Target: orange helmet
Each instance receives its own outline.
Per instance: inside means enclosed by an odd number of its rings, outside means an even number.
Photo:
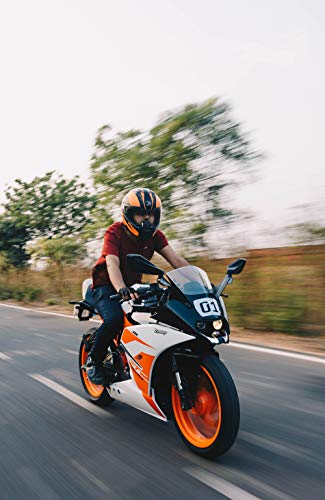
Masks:
[[[161,216],[161,202],[159,197],[151,190],[144,188],[134,188],[125,195],[122,202],[122,221],[123,223],[133,235],[143,240],[146,240],[152,237],[155,233],[159,225]],[[133,216],[137,214],[142,215],[154,215],[154,222],[152,223],[146,219],[139,224],[135,220]]]

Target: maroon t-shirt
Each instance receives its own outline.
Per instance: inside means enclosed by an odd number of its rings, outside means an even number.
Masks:
[[[101,256],[97,261],[92,271],[93,281],[93,285],[95,288],[99,286],[106,285],[111,283],[109,277],[106,265],[106,261],[105,257],[108,255],[116,255],[120,261],[120,268],[125,284],[128,286],[141,282],[142,274],[132,272],[127,269],[126,260],[127,254],[139,254],[150,260],[155,251],[160,252],[163,248],[169,244],[167,239],[162,231],[158,230],[153,237],[146,241],[136,240],[128,234],[128,231],[122,222],[116,222],[107,229],[104,238],[104,242]]]

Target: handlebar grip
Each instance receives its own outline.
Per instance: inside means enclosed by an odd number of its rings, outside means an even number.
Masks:
[[[121,298],[119,293],[117,294],[115,294],[110,296],[110,300],[115,301],[120,299]]]

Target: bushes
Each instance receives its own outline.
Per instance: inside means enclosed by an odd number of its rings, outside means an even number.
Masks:
[[[325,333],[325,313],[324,302],[325,280],[325,245],[320,246],[305,246],[274,249],[252,250],[242,256],[247,257],[247,266],[241,275],[234,277],[234,284],[228,287],[225,292],[230,296],[225,301],[231,324],[251,330],[292,334],[317,335]],[[206,270],[212,282],[217,283],[221,280],[229,263],[237,257],[210,261],[201,259],[195,264]]]
[[[10,299],[18,301],[27,301],[27,302],[39,300],[43,294],[43,290],[40,288],[29,286],[24,285],[12,286],[1,283],[0,286],[0,300],[8,300]]]
[[[289,334],[301,334],[316,335],[325,333],[325,312],[324,303],[325,281],[325,245],[309,247],[295,247],[276,249],[253,250],[246,254],[247,265],[243,273],[234,277],[234,284],[228,287],[226,291],[229,295],[229,299],[225,299],[231,325],[266,332],[281,332]],[[67,304],[68,300],[78,300],[81,296],[81,282],[90,276],[90,270],[79,266],[64,266],[61,287],[57,286],[58,277],[56,267],[50,267],[41,271],[12,269],[3,271],[0,277],[0,300],[9,299],[19,301],[43,300],[46,305]],[[205,258],[197,259],[193,264],[206,270],[212,282],[216,284],[223,278],[228,264],[238,256],[225,259],[209,260]],[[160,259],[158,265],[166,270],[169,266]]]

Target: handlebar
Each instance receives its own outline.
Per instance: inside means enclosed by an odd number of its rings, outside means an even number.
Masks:
[[[135,289],[134,292],[138,294],[140,299],[142,300],[156,294],[158,290],[155,286],[154,290],[150,284],[148,290],[148,285],[145,285],[141,287],[140,286]],[[121,299],[121,295],[118,293],[110,296],[110,300],[115,301]],[[129,300],[131,299],[123,299],[122,298],[121,303]]]
[[[110,296],[110,300],[115,301],[119,299],[120,299],[120,294],[118,293],[116,294],[114,294]]]

